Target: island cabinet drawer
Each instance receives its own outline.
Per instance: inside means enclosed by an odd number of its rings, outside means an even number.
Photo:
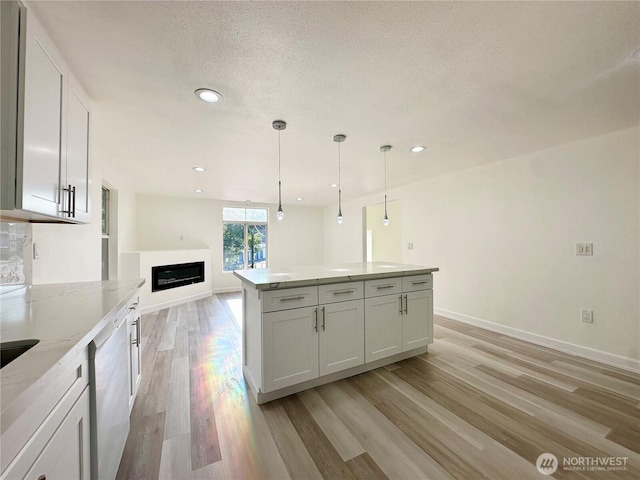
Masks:
[[[271,290],[263,292],[262,307],[262,312],[264,313],[291,309],[312,306],[318,304],[318,286],[309,287],[291,288],[279,290]]]
[[[402,291],[405,292],[420,291],[418,290],[433,289],[433,276],[430,274],[422,274],[424,275],[419,275],[404,277],[402,279]]]
[[[318,287],[318,292],[319,304],[332,303],[360,299],[364,298],[364,282],[347,282],[336,284],[322,285]]]
[[[400,294],[402,290],[402,277],[396,277],[394,278],[388,278],[365,281],[365,298],[369,298],[393,294]]]

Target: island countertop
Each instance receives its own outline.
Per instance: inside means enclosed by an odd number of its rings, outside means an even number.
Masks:
[[[259,290],[270,290],[284,288],[290,288],[343,282],[369,280],[390,277],[435,273],[439,268],[394,263],[390,262],[361,262],[338,265],[319,265],[282,268],[252,269],[234,271],[235,276]]]
[[[42,389],[63,370],[70,361],[106,326],[109,319],[124,307],[134,297],[136,290],[144,284],[144,279],[121,281],[105,281],[25,286],[0,295],[0,331],[2,342],[29,339],[38,339],[39,343],[0,370],[0,395],[2,432],[7,428]]]

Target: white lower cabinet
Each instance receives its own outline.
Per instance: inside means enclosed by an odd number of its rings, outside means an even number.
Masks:
[[[403,352],[403,320],[400,310],[401,297],[398,295],[385,295],[380,297],[366,298],[365,302],[366,321],[365,326],[365,358],[366,362],[370,362]]]
[[[24,478],[40,480],[50,480],[89,479],[90,471],[89,423],[90,419],[89,389],[86,389],[66,417],[32,467]]]
[[[352,300],[345,302],[328,304],[319,306],[319,375],[325,375],[363,364],[364,360],[364,300]]]
[[[318,335],[316,330],[317,316],[317,307],[306,307],[263,314],[264,387],[265,392],[271,391],[313,379],[318,377]]]
[[[433,290],[422,290],[408,293],[404,295],[405,310],[403,311],[402,324],[402,343],[403,351],[406,351],[433,343]]]
[[[127,319],[127,331],[129,347],[129,412],[132,410],[141,380],[141,348],[140,344],[141,336],[141,316],[136,302]]]
[[[26,408],[26,412],[39,416],[44,410],[49,412],[1,476],[2,479],[54,480],[89,479],[91,463],[90,446],[90,395],[88,385],[88,368],[86,351],[76,362],[53,382],[47,391],[32,404]],[[24,425],[29,424],[31,418],[28,414]],[[3,449],[13,446],[3,445]]]
[[[365,362],[370,362],[428,345],[433,341],[433,300],[432,275],[418,275],[394,279],[377,280],[365,283],[365,291],[370,298],[365,298]],[[385,289],[399,294],[384,295]]]
[[[351,300],[351,301],[285,310],[263,314],[264,391],[268,392],[293,385],[325,375],[363,364],[364,360],[364,307],[363,300]]]

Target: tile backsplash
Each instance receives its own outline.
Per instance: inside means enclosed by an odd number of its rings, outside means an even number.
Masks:
[[[31,269],[32,229],[30,223],[15,222],[11,222],[4,220],[0,220],[0,285],[20,285],[31,284]]]

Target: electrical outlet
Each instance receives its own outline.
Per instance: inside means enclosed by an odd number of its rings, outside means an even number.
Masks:
[[[588,256],[592,256],[593,254],[593,244],[591,243],[576,243],[575,248],[575,254],[577,255]]]
[[[414,247],[413,242],[408,242],[407,245],[407,249],[409,250],[413,250]]]
[[[593,310],[591,310],[581,309],[581,321],[587,323],[593,323]]]

